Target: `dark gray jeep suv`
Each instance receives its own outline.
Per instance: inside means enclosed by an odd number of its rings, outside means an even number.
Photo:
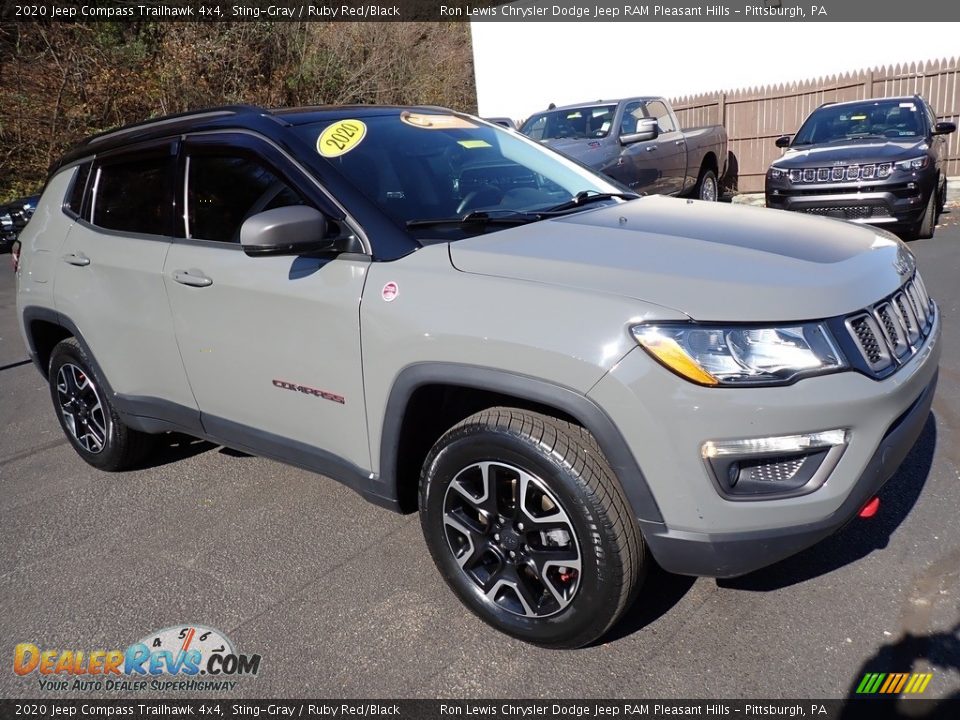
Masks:
[[[938,216],[946,201],[946,176],[943,165],[946,142],[944,136],[956,130],[953,122],[937,122],[934,109],[920,96],[913,96],[824,104],[811,114],[794,137],[784,136],[777,139],[777,146],[789,149],[767,169],[765,190],[767,207],[798,211],[864,223],[888,225],[910,239],[932,237]]]

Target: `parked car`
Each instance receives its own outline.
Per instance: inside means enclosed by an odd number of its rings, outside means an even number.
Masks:
[[[938,216],[946,202],[947,179],[944,167],[947,135],[957,130],[954,122],[937,122],[936,112],[921,96],[881,98],[822,105],[809,116],[794,137],[782,136],[775,143],[787,151],[767,171],[765,189],[767,207],[804,212],[895,229],[909,239],[933,237]]]
[[[551,109],[531,116],[521,126],[520,132],[609,176],[635,192],[671,195],[691,195],[703,200],[716,201],[720,193],[720,180],[726,176],[728,155],[726,130],[720,125],[682,130],[668,101],[659,97],[636,97],[624,99],[573,105]]]
[[[30,196],[0,206],[0,251],[9,251],[20,233],[32,216],[39,200],[39,196]]]
[[[496,124],[509,129],[516,130],[517,126],[514,120],[510,118],[506,117],[492,117],[488,118],[483,118],[488,122]]]
[[[79,457],[102,470],[123,470],[145,457],[152,434],[175,430],[329,475],[380,505],[399,511],[418,510],[427,546],[444,580],[472,611],[502,632],[548,647],[578,647],[601,636],[634,600],[651,557],[669,572],[724,577],[747,573],[807,548],[876,504],[875,495],[912,448],[930,412],[940,352],[940,316],[904,243],[882,230],[760,209],[626,194],[611,180],[519,134],[439,108],[353,107],[270,111],[234,107],[169,117],[99,136],[72,149],[54,168],[39,205],[45,222],[26,226],[17,281],[18,322],[31,357],[47,380],[56,418]]]

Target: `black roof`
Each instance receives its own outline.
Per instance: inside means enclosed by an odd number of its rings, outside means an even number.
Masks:
[[[209,130],[246,129],[259,131],[267,136],[276,138],[278,130],[282,128],[349,117],[366,117],[399,113],[405,110],[420,112],[454,112],[448,109],[434,106],[349,105],[284,108],[270,110],[250,105],[232,105],[198,110],[164,116],[124,126],[91,136],[71,147],[55,165],[51,171],[92,155],[127,146],[134,143],[169,137],[185,133]]]

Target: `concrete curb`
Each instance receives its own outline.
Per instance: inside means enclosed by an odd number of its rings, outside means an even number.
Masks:
[[[765,205],[764,193],[745,193],[733,196],[731,202],[735,204],[742,204],[761,207]],[[960,177],[948,178],[947,205],[952,207],[956,207],[960,206]]]

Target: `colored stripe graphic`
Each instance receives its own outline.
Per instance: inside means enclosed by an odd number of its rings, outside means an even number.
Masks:
[[[856,689],[855,694],[898,694],[902,693],[909,694],[916,694],[923,693],[932,678],[932,673],[866,673]]]

